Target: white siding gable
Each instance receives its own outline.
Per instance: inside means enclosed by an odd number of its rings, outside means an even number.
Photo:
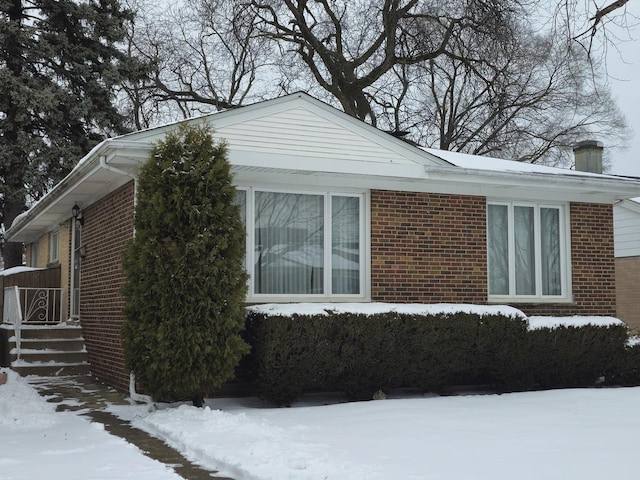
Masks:
[[[614,206],[613,210],[614,220],[614,236],[615,256],[619,257],[640,256],[640,204],[628,200]]]
[[[191,124],[208,124],[212,129],[215,137],[226,141],[229,146],[229,161],[234,166],[256,168],[290,169],[299,171],[314,170],[345,172],[367,171],[369,165],[376,171],[389,166],[401,169],[393,173],[399,175],[420,173],[428,166],[453,168],[451,164],[427,152],[422,151],[407,143],[348,115],[305,94],[293,94],[288,96],[256,104],[203,116],[185,121]],[[121,140],[143,145],[149,145],[164,138],[167,131],[176,128],[178,123],[122,136]]]
[[[309,157],[368,162],[414,164],[414,162],[382,145],[352,130],[343,127],[306,109],[299,107],[244,122],[222,127],[215,130],[216,137],[226,139],[230,147],[230,152],[258,152],[273,157],[280,156]]]

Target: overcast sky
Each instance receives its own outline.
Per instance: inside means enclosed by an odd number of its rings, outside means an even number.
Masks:
[[[636,25],[631,29],[631,36],[634,40],[619,43],[620,53],[610,48],[607,57],[609,74],[611,78],[610,82],[613,95],[625,115],[632,130],[633,135],[629,142],[629,148],[624,150],[614,149],[609,154],[611,161],[611,168],[610,173],[624,175],[640,176],[640,23],[640,0],[630,0],[627,4],[627,10],[629,14],[629,22]]]

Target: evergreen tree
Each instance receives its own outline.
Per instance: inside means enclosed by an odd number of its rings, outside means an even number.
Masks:
[[[118,112],[113,103],[119,85],[126,79],[134,80],[142,77],[146,67],[117,48],[126,37],[126,26],[133,18],[130,11],[122,8],[118,0],[0,0],[0,83],[3,89],[0,102],[0,221],[7,229],[16,216],[24,210],[27,202],[38,199],[55,183],[68,173],[76,161],[107,136],[124,132],[124,118]],[[22,244],[7,244],[3,250],[5,268],[22,263]]]
[[[215,144],[208,129],[183,127],[154,146],[150,159],[142,168],[138,182],[138,199],[135,218],[136,236],[127,247],[124,257],[126,281],[123,291],[126,299],[123,341],[127,365],[154,397],[163,399],[202,398],[202,393],[216,388],[233,376],[235,366],[249,348],[239,335],[244,326],[244,305],[247,277],[243,264],[245,249],[245,228],[240,215],[224,144]]]

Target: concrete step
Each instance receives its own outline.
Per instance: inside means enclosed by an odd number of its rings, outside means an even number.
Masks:
[[[63,376],[87,374],[90,374],[90,368],[88,363],[69,364],[49,363],[41,364],[25,363],[20,361],[13,364],[10,368],[22,376],[34,375],[41,376]]]
[[[27,363],[32,363],[36,364],[53,362],[61,364],[70,364],[87,363],[87,353],[83,351],[76,351],[72,352],[68,351],[42,350],[37,350],[21,348],[20,351],[20,361]],[[15,349],[10,352],[12,364],[12,366],[17,359],[17,351]]]
[[[80,326],[64,326],[58,325],[44,326],[40,325],[36,326],[28,325],[22,325],[20,332],[21,332],[21,340],[30,339],[82,339],[82,330]]]
[[[58,351],[84,351],[85,348],[83,338],[71,339],[23,339],[21,341],[21,348],[24,350],[28,349],[33,350],[45,350],[52,349]],[[11,349],[16,348],[15,341],[9,343]]]
[[[80,326],[54,325],[23,325],[20,331],[20,359],[17,358],[16,339],[14,335],[8,339],[9,356],[11,368],[21,375],[58,376],[88,374],[90,369]]]

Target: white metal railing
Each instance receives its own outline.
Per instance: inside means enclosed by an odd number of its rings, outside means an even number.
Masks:
[[[5,287],[4,290],[3,319],[4,323],[16,324],[17,322],[21,322],[22,316],[22,312],[20,306],[20,302],[19,287],[15,286]]]
[[[14,332],[17,358],[19,361],[21,354],[21,326],[23,317],[21,308],[19,287],[15,286],[5,287],[4,292],[3,317],[3,322],[13,324],[14,328]]]
[[[3,319],[4,323],[12,324],[14,328],[16,343],[17,358],[20,359],[21,341],[21,330],[23,325],[28,324],[50,325],[62,322],[62,308],[64,297],[64,288],[37,288],[12,286],[4,288],[4,296]]]
[[[14,324],[18,323],[23,324],[27,323],[32,324],[52,324],[59,323],[63,320],[62,315],[62,308],[64,297],[64,289],[60,288],[47,288],[17,287],[13,286],[11,287],[6,287],[4,293],[4,322]]]

